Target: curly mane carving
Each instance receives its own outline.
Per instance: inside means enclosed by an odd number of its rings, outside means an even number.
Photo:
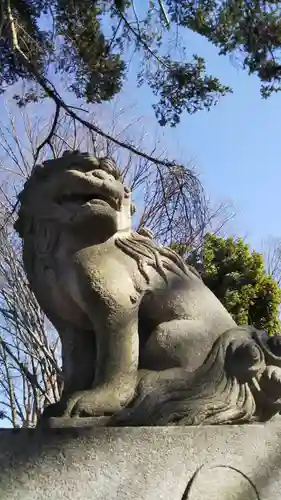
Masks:
[[[182,278],[190,276],[188,270],[190,270],[201,279],[200,276],[194,268],[186,265],[181,257],[174,251],[170,248],[158,245],[150,238],[138,233],[132,233],[125,238],[116,238],[115,242],[116,246],[129,256],[136,260],[140,272],[144,277],[147,283],[150,284],[150,278],[149,273],[146,273],[145,266],[152,266],[161,276],[167,283],[167,277],[166,270],[175,274]]]

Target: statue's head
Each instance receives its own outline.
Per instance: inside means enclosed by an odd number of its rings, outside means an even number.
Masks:
[[[115,162],[109,158],[95,158],[86,153],[66,151],[61,158],[46,161],[42,166],[36,166],[33,172],[19,195],[21,205],[15,227],[20,236],[24,238],[26,234],[30,233],[32,221],[38,224],[55,225],[59,231],[73,231],[80,228],[91,231],[104,232],[107,237],[121,231],[131,231],[131,209],[130,192],[123,184]]]

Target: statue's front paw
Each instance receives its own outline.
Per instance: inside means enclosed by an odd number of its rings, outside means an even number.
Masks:
[[[70,415],[78,417],[92,417],[97,416],[112,415],[120,411],[122,407],[120,399],[112,392],[104,392],[97,390],[91,390],[93,391],[88,391],[81,396],[72,407]]]
[[[64,414],[65,417],[85,417],[108,416],[116,414],[130,402],[134,396],[137,379],[137,373],[135,373],[120,377],[116,380],[98,385],[90,389],[76,392],[69,397],[66,404]]]
[[[108,387],[104,388],[101,387],[84,391],[80,391],[72,395],[68,401],[64,415],[66,417],[92,417],[108,415],[112,415],[118,412],[122,409],[122,403],[124,403],[124,399],[120,397],[117,391]]]

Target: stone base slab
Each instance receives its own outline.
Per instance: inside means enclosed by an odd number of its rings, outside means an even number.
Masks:
[[[39,424],[42,430],[66,428],[92,428],[98,426],[105,426],[109,421],[111,417],[85,417],[81,418],[77,417],[78,418],[72,417],[52,417],[43,421]]]
[[[0,500],[6,500],[162,500],[281,500],[281,425],[279,421],[264,425],[180,427],[120,428],[89,427],[37,429],[0,430]]]

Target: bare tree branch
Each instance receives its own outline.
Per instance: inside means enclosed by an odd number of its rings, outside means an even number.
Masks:
[[[34,163],[35,165],[38,160],[38,159],[40,152],[44,147],[48,143],[53,153],[53,147],[51,141],[52,138],[55,133],[58,123],[60,112],[60,105],[56,105],[56,108],[54,118],[49,132],[47,136],[39,145],[34,156]]]
[[[71,107],[66,104],[52,83],[46,77],[42,75],[32,63],[27,56],[22,50],[19,44],[16,21],[13,16],[11,7],[10,0],[7,0],[7,11],[10,28],[11,40],[12,46],[19,59],[25,68],[31,73],[42,88],[48,97],[52,99],[56,107],[53,123],[49,133],[43,144],[47,143],[51,144],[51,136],[56,129],[61,109],[63,109],[74,121],[79,123],[84,126],[89,130],[120,147],[125,149],[134,154],[139,156],[148,161],[157,168],[160,179],[162,175],[159,167],[173,168],[177,162],[172,162],[151,156],[151,155],[142,151],[127,141],[122,141],[115,137],[105,132],[95,125],[84,119],[76,113]],[[189,176],[192,187],[194,199],[196,197],[201,200],[198,204],[199,207],[204,205],[204,199],[202,187],[199,181],[192,170],[185,168],[185,175]],[[183,198],[185,216],[188,212],[188,208],[185,202],[185,198]],[[174,180],[178,185],[180,192],[182,191],[176,176],[174,176]],[[124,22],[128,23],[132,30],[130,23],[124,18]],[[119,15],[124,17],[120,11]],[[150,50],[147,45],[147,50]],[[39,149],[42,149],[42,144]]]
[[[276,280],[279,286],[281,285],[281,242],[280,238],[276,238],[270,237],[262,242],[262,252],[264,256],[265,266],[268,273],[270,275]]]

